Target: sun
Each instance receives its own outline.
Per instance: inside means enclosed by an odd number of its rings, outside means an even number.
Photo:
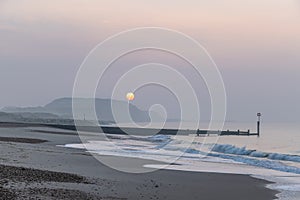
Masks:
[[[126,96],[126,98],[129,102],[130,101],[134,100],[135,96],[133,92],[128,92]]]

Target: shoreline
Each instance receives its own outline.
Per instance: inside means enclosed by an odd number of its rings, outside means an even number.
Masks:
[[[23,199],[27,199],[28,191],[33,193],[38,196],[42,195],[44,199],[54,199],[50,196],[55,192],[61,196],[55,199],[76,199],[73,194],[85,199],[181,199],[248,199],[268,200],[275,199],[278,191],[272,190],[266,187],[271,182],[255,178],[248,175],[192,172],[188,172],[169,170],[160,170],[144,174],[128,174],[114,170],[100,163],[94,158],[83,150],[66,148],[56,146],[71,143],[76,143],[80,142],[80,138],[75,134],[62,130],[50,128],[40,132],[37,128],[31,127],[23,128],[18,127],[0,128],[0,137],[8,137],[34,139],[48,141],[41,143],[17,143],[10,141],[0,141],[1,155],[0,168],[5,168],[8,174],[10,172],[15,175],[21,173],[18,178],[14,178],[14,190],[8,186],[12,180],[8,179],[5,184],[0,183],[0,192],[13,192],[19,188],[19,194],[25,195]],[[82,177],[90,181],[82,182],[60,182],[54,178],[50,180],[39,174],[51,174],[64,173],[60,176],[67,177],[71,176]],[[25,187],[24,177],[36,177],[27,187]],[[132,159],[132,161],[137,161],[144,165],[145,163],[152,164],[156,161],[136,159]],[[0,176],[3,176],[3,172],[0,172]],[[13,176],[7,175],[8,178]],[[123,158],[127,160],[131,158]]]
[[[106,134],[127,135],[128,132],[135,134],[147,136],[155,134],[166,135],[185,135],[194,134],[198,136],[208,135],[231,136],[259,136],[259,133],[251,133],[249,128],[247,131],[237,130],[236,131],[228,130],[224,131],[224,130],[218,131],[220,130],[203,130],[175,129],[165,128],[161,129],[153,128],[141,128],[123,127],[103,125],[98,126],[84,125],[75,125],[59,124],[37,123],[13,122],[0,122],[0,128],[19,127],[47,127],[60,129],[65,130],[74,131],[78,130],[79,131],[94,133],[102,132]],[[78,124],[83,124],[82,122]]]

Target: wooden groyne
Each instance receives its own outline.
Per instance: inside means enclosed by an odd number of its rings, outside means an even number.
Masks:
[[[139,128],[121,127],[103,126],[99,127],[91,126],[76,126],[78,127],[71,125],[47,125],[56,128],[66,129],[71,130],[76,130],[90,132],[98,132],[100,131],[104,133],[111,134],[119,134],[126,135],[129,133],[135,135],[151,135],[155,134],[168,135],[186,135],[195,134],[199,136],[219,135],[220,136],[259,136],[259,134],[257,133],[251,133],[250,130],[244,131],[238,130],[234,131],[230,130],[223,131],[203,130],[197,129],[199,130],[192,130],[184,129],[186,130],[178,129],[166,129],[144,128]]]

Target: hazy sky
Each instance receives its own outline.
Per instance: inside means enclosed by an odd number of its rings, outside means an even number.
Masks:
[[[74,79],[78,68],[89,51],[108,36],[130,28],[145,26],[158,26],[178,30],[191,36],[199,41],[208,51],[218,66],[224,79],[228,100],[228,120],[255,120],[255,114],[259,111],[263,112],[265,120],[284,121],[300,121],[300,0],[209,0],[205,1],[197,0],[154,0],[150,1],[142,0],[104,0],[0,0],[0,107],[7,106],[28,106],[43,105],[58,97],[71,96]],[[129,66],[137,61],[132,57],[124,60],[115,67]],[[145,100],[137,102],[138,106],[142,107],[152,103]],[[172,63],[178,67],[180,62],[174,59]]]

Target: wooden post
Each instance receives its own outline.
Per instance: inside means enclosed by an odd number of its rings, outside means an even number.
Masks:
[[[257,135],[259,138],[260,134],[260,121],[257,121]]]
[[[261,113],[257,113],[258,120],[257,121],[257,135],[259,138],[260,134],[260,125]]]

